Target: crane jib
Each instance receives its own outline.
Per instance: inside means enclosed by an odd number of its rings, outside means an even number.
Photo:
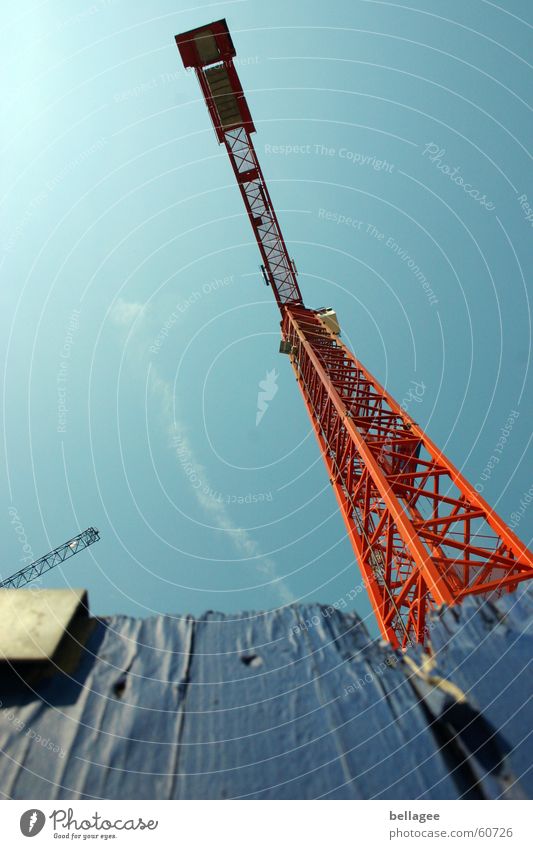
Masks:
[[[272,288],[282,315],[280,352],[289,356],[369,598],[383,637],[402,649],[414,642],[425,644],[429,641],[429,612],[438,605],[459,603],[470,594],[492,597],[514,590],[520,582],[533,578],[533,555],[406,411],[340,341],[340,330],[334,309],[309,310],[304,305],[298,284],[295,263],[290,259],[251,138],[255,128],[233,61],[235,49],[224,19],[175,37],[185,67],[195,69],[219,143],[225,146],[261,253],[263,278]]]

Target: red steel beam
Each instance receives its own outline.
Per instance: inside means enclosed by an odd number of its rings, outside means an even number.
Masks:
[[[280,310],[286,305],[303,303],[297,280],[296,268],[288,253],[271,199],[255,151],[251,135],[255,130],[244,94],[232,60],[236,53],[224,19],[205,26],[176,36],[176,42],[185,66],[195,69],[219,142],[225,145],[263,261],[265,277],[272,289]]]

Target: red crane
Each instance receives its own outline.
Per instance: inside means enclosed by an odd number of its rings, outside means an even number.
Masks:
[[[298,283],[295,263],[290,259],[250,135],[256,130],[232,59],[237,54],[224,19],[176,36],[176,42],[185,67],[195,69],[219,143],[225,145],[261,254],[265,279],[270,284],[281,313],[281,352],[288,354],[383,637],[395,646],[406,647],[414,642],[425,643],[428,637],[428,612],[439,604],[459,604],[466,596],[498,594],[515,590],[519,582],[533,578],[533,555],[424,432],[341,341],[334,311],[305,308]]]

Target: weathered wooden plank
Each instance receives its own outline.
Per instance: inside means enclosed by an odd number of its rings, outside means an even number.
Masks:
[[[520,777],[522,789],[532,791],[525,772],[531,761],[531,713],[524,708],[530,680],[525,677],[532,649],[533,595],[525,589],[490,606],[470,599],[462,607],[445,611],[431,630],[438,663],[431,673],[453,684],[469,698],[462,708],[443,686],[430,685],[419,671],[424,657],[412,651],[414,667],[385,645],[372,642],[357,616],[317,605],[293,606],[274,611],[227,616],[209,612],[199,618],[160,616],[140,621],[118,615],[97,623],[74,674],[58,672],[30,690],[0,684],[0,779],[4,793],[13,798],[406,798],[495,798],[509,792],[514,779]],[[477,752],[475,742],[492,730],[499,729],[494,749],[485,741]],[[464,724],[446,743],[451,720]],[[460,764],[465,745],[474,752],[465,765]],[[494,764],[506,753],[505,769]]]

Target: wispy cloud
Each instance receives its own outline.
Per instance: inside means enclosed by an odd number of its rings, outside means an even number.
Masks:
[[[169,448],[173,453],[177,463],[185,474],[178,452],[187,454],[187,460],[203,483],[202,489],[191,489],[206,516],[210,517],[211,523],[227,533],[235,550],[239,556],[250,559],[251,564],[277,592],[282,604],[291,604],[294,599],[285,581],[279,577],[276,564],[271,558],[261,556],[261,550],[258,543],[247,530],[237,526],[233,520],[226,505],[219,500],[211,497],[209,493],[214,491],[210,485],[206,469],[198,460],[187,436],[184,423],[177,420],[171,383],[162,377],[157,367],[152,362],[149,372],[149,388],[160,410],[163,427],[169,439]],[[138,345],[128,346],[130,356],[140,363],[142,354],[147,348],[145,337],[149,332],[149,327],[144,327],[147,314],[142,304],[118,298],[112,309],[111,318],[116,324],[125,327],[137,320],[136,325]]]

